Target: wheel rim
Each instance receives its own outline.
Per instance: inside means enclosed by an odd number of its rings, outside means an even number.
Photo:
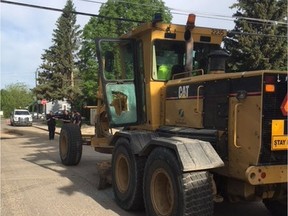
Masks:
[[[118,190],[122,193],[126,192],[128,189],[129,184],[130,180],[130,173],[128,160],[126,156],[122,154],[121,154],[117,157],[116,162],[116,166],[115,175],[116,183]]]
[[[60,142],[60,151],[61,157],[62,159],[66,158],[68,150],[68,145],[67,140],[65,136],[62,136]]]
[[[167,172],[164,169],[160,168],[155,171],[152,176],[151,182],[150,189],[152,204],[157,214],[162,216],[171,215],[174,204],[174,192],[171,179]]]

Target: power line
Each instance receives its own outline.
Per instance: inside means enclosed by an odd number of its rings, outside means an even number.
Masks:
[[[228,31],[227,36],[230,37],[234,35],[252,36],[268,37],[284,38],[288,38],[287,37],[286,35],[276,35],[266,34],[252,33],[242,32],[232,31]]]
[[[221,15],[204,13],[193,13],[198,17],[213,19],[217,19],[229,21],[234,21],[235,19],[239,19],[250,21],[265,23],[269,23],[272,25],[283,25],[287,26],[287,24],[286,22],[271,20],[256,18],[247,17],[235,16],[232,17],[230,16]],[[171,11],[172,14],[183,15],[187,16],[187,15],[191,13],[191,11],[187,11],[170,7],[166,7]],[[159,6],[155,6],[150,4],[143,4],[139,3],[129,2],[122,0],[118,0],[117,2],[128,4],[136,5],[140,6],[159,8]],[[106,4],[106,3],[93,0],[79,0],[77,1],[81,1],[93,3]]]
[[[232,21],[234,20],[232,17],[220,15],[210,15],[203,13],[202,14],[198,13],[194,13],[196,16],[205,18],[209,18],[214,19],[214,18],[219,19]],[[123,1],[123,0],[116,1],[121,3],[135,5],[143,7],[158,8],[160,8],[160,6],[157,6],[149,4],[144,4],[132,2]],[[171,14],[183,15],[188,16],[191,12],[186,11],[178,9],[177,9],[170,7],[166,7],[170,10]],[[101,2],[93,0],[77,0],[80,1],[92,3],[99,4],[106,4],[105,2]],[[174,11],[176,12],[173,12]]]
[[[140,23],[144,23],[144,21],[128,19],[124,18],[118,18],[106,16],[98,15],[89,13],[73,11],[75,12],[72,12],[78,15],[81,15],[95,17],[106,19],[121,21],[130,22]],[[51,11],[63,12],[63,10],[61,9],[48,7],[36,5],[29,4],[17,2],[13,2],[4,0],[1,0],[1,3],[5,3],[10,4],[21,6],[30,7],[38,9],[50,10]],[[259,34],[253,33],[240,32],[230,31],[230,33],[235,34],[247,35],[254,36],[262,36],[271,37],[286,38],[286,36],[278,35]],[[79,0],[82,1],[91,2],[95,3],[106,4],[106,3],[94,1],[95,0]],[[213,19],[224,19],[216,16],[217,17]],[[182,13],[177,13],[183,15],[185,15]],[[227,20],[230,17],[226,17]],[[208,17],[207,15],[203,17]],[[197,15],[200,16],[201,18],[201,15]],[[211,17],[208,18],[212,18],[212,15]],[[123,2],[125,1],[120,1]]]
[[[254,18],[245,17],[235,16],[234,17],[219,15],[211,15],[203,13],[196,13],[196,16],[199,17],[211,19],[216,19],[230,21],[241,20],[245,20],[249,23],[254,24],[259,24],[263,25],[267,24],[272,25],[282,25],[282,26],[287,28],[287,23],[280,21],[269,20]],[[179,10],[180,12],[171,12],[172,14],[183,15],[187,16],[190,13],[186,12],[182,12]],[[177,9],[176,11],[178,11]]]
[[[117,18],[106,16],[99,15],[95,14],[87,13],[85,12],[73,11],[74,14],[88,16],[101,18],[106,19],[121,21],[132,22],[139,23],[143,23],[143,21],[136,20],[123,18]],[[32,8],[48,10],[52,11],[63,12],[63,10],[61,9],[48,7],[36,5],[29,4],[17,2],[13,2],[4,0],[1,0],[1,3],[5,3],[20,6],[30,7]]]
[[[132,2],[127,2],[122,0],[118,0],[117,2],[126,4],[135,5],[143,7],[143,6],[153,8],[160,8],[160,6],[157,6],[149,4],[144,4]],[[101,4],[107,4],[106,2],[102,2],[91,0],[77,0],[80,1],[92,3]],[[169,7],[168,9],[170,9]]]
[[[90,0],[78,0],[81,1],[93,3],[103,4],[107,4],[105,2],[101,2]]]

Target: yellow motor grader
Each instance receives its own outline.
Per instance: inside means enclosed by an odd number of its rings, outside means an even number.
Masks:
[[[225,60],[229,56],[220,47],[226,31],[222,29],[207,28],[195,26],[195,15],[190,14],[186,25],[165,24],[158,20],[144,24],[119,38],[97,38],[97,59],[99,66],[99,88],[97,92],[97,111],[95,129],[95,134],[91,141],[91,146],[98,152],[112,153],[112,185],[116,201],[123,209],[130,210],[145,208],[147,215],[167,216],[172,215],[213,215],[213,205],[224,198],[233,201],[249,201],[262,200],[270,211],[276,215],[287,215],[287,112],[288,108],[287,95],[287,72],[266,70],[232,73],[225,73]],[[66,165],[77,165],[80,161],[82,153],[82,142],[80,128],[71,124],[65,124],[61,131],[59,144],[61,161]]]

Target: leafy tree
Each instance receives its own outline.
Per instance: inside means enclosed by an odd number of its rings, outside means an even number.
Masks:
[[[67,99],[68,102],[70,102],[72,107],[82,94],[79,85],[80,85],[78,77],[79,76],[77,66],[74,62],[77,62],[77,53],[79,49],[81,32],[79,29],[80,25],[76,25],[76,16],[74,6],[72,0],[67,0],[67,1],[62,14],[57,21],[56,25],[57,27],[53,32],[53,36],[52,41],[53,45],[42,54],[42,63],[39,69],[38,76],[38,85],[34,90],[40,100],[44,98],[50,101]]]
[[[83,40],[82,47],[79,55],[80,57],[80,61],[79,65],[81,73],[81,78],[83,82],[82,90],[88,101],[88,103],[95,104],[96,97],[95,96],[98,85],[97,81],[98,79],[98,65],[96,61],[96,49],[95,38],[100,37],[109,37],[116,38],[130,31],[142,22],[150,22],[156,12],[161,13],[163,18],[163,21],[168,23],[171,21],[172,17],[171,13],[162,0],[132,0],[120,1],[108,0],[106,3],[102,5],[99,11],[99,17],[92,17],[84,27],[82,36]],[[116,18],[114,19],[108,19],[110,18]]]
[[[26,108],[33,103],[33,95],[31,91],[25,84],[21,83],[17,83],[15,84],[11,84],[4,88],[6,89],[1,89],[1,109],[4,113],[4,117],[9,117],[9,114],[16,108]]]
[[[246,71],[268,69],[287,69],[287,0],[238,0],[238,3],[234,4],[231,8],[237,8],[237,12],[233,15],[236,17],[235,26],[231,35],[225,39],[225,48],[232,54],[228,62],[228,67],[230,71]]]

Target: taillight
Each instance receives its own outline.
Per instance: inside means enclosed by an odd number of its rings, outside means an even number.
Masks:
[[[275,85],[273,84],[265,84],[265,92],[270,92],[271,93],[275,92]]]

